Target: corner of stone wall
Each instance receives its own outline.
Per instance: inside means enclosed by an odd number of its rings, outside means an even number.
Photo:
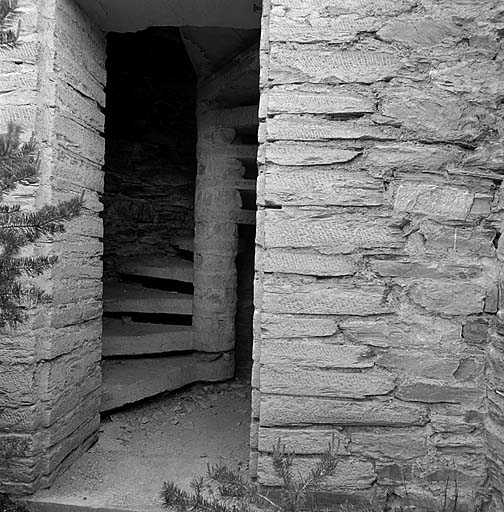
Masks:
[[[49,483],[72,459],[75,454],[94,441],[99,426],[101,335],[101,221],[98,216],[101,206],[99,198],[103,185],[103,124],[105,39],[72,0],[20,0],[19,5],[22,32],[19,46],[0,51],[0,67],[2,86],[11,91],[4,95],[0,119],[3,131],[8,120],[20,122],[28,138],[33,131],[39,144],[41,160],[39,182],[35,187],[19,186],[8,200],[21,202],[25,209],[53,204],[84,192],[85,205],[81,216],[67,224],[65,233],[51,240],[44,240],[33,247],[36,255],[58,255],[58,263],[42,277],[41,286],[53,297],[50,304],[40,306],[30,312],[29,319],[15,331],[5,331],[0,337],[0,455],[0,491],[16,495],[26,495]]]
[[[263,268],[264,234],[264,197],[266,157],[265,153],[266,133],[266,126],[265,122],[268,110],[268,96],[269,88],[268,84],[270,45],[269,35],[271,0],[262,0],[261,36],[259,51],[260,74],[259,78],[260,96],[259,104],[258,155],[256,236],[254,294],[253,341],[253,348],[252,357],[253,361],[251,385],[252,389],[250,448],[250,474],[253,479],[257,479],[259,429],[261,394],[260,378],[261,350],[261,322],[262,300],[264,273]]]

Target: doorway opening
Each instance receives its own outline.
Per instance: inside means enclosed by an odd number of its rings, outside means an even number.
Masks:
[[[55,482],[50,490],[39,493],[38,501],[107,507],[133,506],[140,510],[157,510],[158,495],[164,480],[188,485],[192,477],[203,474],[207,464],[223,462],[235,469],[248,470],[249,455],[254,257],[257,164],[258,50],[259,29],[151,27],[134,33],[108,33],[105,141],[104,234],[102,386],[102,431],[97,443]]]
[[[156,27],[133,33],[112,33],[108,35],[104,221],[103,411],[111,410],[196,382],[215,382],[229,380],[237,374],[246,378],[251,369],[255,219],[255,201],[258,85],[253,96],[226,90],[226,83],[216,87],[216,93],[203,95],[200,61],[201,46],[205,45],[214,51],[213,61],[205,55],[205,72],[210,85],[219,79],[219,68],[230,69],[255,43],[258,31],[223,29]],[[197,114],[206,119],[209,112],[217,121],[210,127],[211,139],[225,132],[225,143],[203,148],[207,138],[197,130],[208,131],[208,121],[197,120]],[[215,317],[208,320],[213,324],[205,331],[208,313]],[[205,166],[209,159],[217,163],[214,176],[212,164]],[[217,46],[208,42],[219,40]]]

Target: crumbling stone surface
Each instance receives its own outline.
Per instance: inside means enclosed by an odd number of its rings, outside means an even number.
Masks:
[[[503,510],[504,483],[504,351],[501,304],[502,158],[503,116],[502,8],[497,1],[389,1],[269,0],[264,3],[261,52],[261,92],[256,277],[252,465],[260,482],[276,485],[268,454],[272,438],[281,437],[299,456],[298,466],[306,471],[333,432],[339,441],[344,468],[327,486],[341,496],[375,497],[386,503],[389,485],[422,505],[439,496],[448,476],[457,478],[462,501],[485,502],[489,510]]]

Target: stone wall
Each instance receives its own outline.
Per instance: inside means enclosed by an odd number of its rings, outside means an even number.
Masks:
[[[42,285],[52,296],[52,302],[31,312],[29,320],[16,331],[0,333],[0,490],[16,494],[26,494],[38,487],[49,484],[57,473],[95,439],[99,424],[101,333],[101,222],[98,216],[101,207],[99,196],[103,188],[103,127],[105,39],[71,0],[45,0],[37,2],[21,0],[19,11],[22,30],[20,43],[16,48],[0,50],[2,85],[1,129],[12,119],[24,126],[26,138],[34,131],[41,148],[40,184],[32,187],[19,186],[6,200],[19,201],[27,208],[70,198],[85,191],[85,207],[81,216],[68,224],[66,234],[39,244],[34,250],[36,254],[56,254],[59,258],[57,265],[44,276]]]
[[[133,34],[109,34],[107,56],[108,84],[107,88],[108,100],[106,132],[105,192],[104,200],[105,246],[105,272],[113,271],[118,258],[126,256],[171,252],[170,240],[181,237],[192,238],[194,229],[194,185],[196,170],[196,78],[178,30],[174,28],[147,29]],[[170,62],[162,63],[168,54]]]
[[[502,510],[504,438],[504,359],[501,323],[501,255],[503,136],[502,102],[504,90],[502,51],[503,11],[498,1],[420,0],[270,0],[264,1],[261,72],[259,205],[256,260],[254,406],[252,437],[252,466],[262,484],[277,485],[269,454],[278,437],[297,454],[296,468],[306,472],[334,435],[342,457],[337,472],[327,483],[335,498],[376,498],[384,502],[405,493],[421,507],[443,492],[447,478],[458,480],[461,500],[481,502],[493,494],[492,510]]]

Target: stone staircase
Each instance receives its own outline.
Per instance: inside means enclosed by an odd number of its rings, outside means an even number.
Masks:
[[[160,393],[176,389],[196,381],[220,381],[233,377],[234,367],[234,355],[226,352],[199,352],[194,348],[192,323],[193,303],[193,265],[194,241],[190,238],[175,238],[169,241],[175,253],[170,255],[158,253],[139,255],[121,259],[115,269],[121,280],[106,282],[104,286],[103,309],[102,411],[114,409]],[[257,129],[257,106],[224,110],[219,113],[221,123],[237,130],[238,141],[226,147],[226,156],[240,161],[247,168],[256,169],[249,175],[245,172],[243,178],[233,178],[229,185],[240,193],[242,207],[234,211],[231,222],[244,225],[255,225],[255,201],[257,144],[252,135]],[[246,246],[240,242],[238,252],[245,250]]]
[[[191,324],[192,306],[192,294],[177,291],[181,286],[186,289],[191,287],[193,279],[193,263],[181,256],[170,256],[158,254],[147,254],[123,259],[117,266],[117,271],[124,281],[106,283],[104,287],[103,312],[102,411],[114,409],[160,393],[176,389],[196,381],[217,381],[232,377],[232,359],[226,354],[206,354],[193,351],[193,332]],[[173,244],[180,247],[182,253],[190,255],[193,246],[189,239],[180,239]]]

